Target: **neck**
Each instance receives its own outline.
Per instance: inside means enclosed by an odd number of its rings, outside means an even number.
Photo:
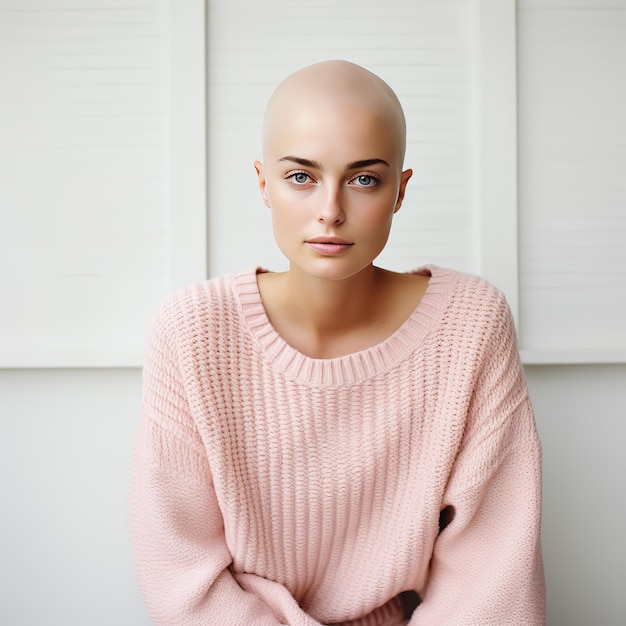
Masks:
[[[283,275],[283,304],[296,321],[304,328],[312,329],[321,335],[341,333],[369,322],[374,316],[375,304],[380,301],[381,291],[387,272],[372,265],[357,274],[344,280],[330,280],[301,275],[297,270],[292,269]]]
[[[296,268],[281,274],[263,274],[257,277],[265,309],[271,323],[286,342],[308,356],[322,358],[331,358],[364,349],[382,341],[401,326],[417,305],[428,284],[428,278],[395,273],[370,266],[358,274],[343,280],[320,279],[300,273]]]

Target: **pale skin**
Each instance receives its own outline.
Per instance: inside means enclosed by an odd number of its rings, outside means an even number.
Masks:
[[[342,61],[331,61],[304,68],[279,85],[268,105],[263,130],[263,163],[255,161],[262,201],[271,209],[275,239],[290,263],[287,272],[258,274],[258,285],[267,314],[276,331],[294,348],[312,358],[334,358],[366,349],[383,341],[403,324],[420,302],[428,283],[428,277],[391,272],[375,266],[373,262],[386,244],[394,215],[400,209],[412,171],[402,169],[405,145],[404,116],[396,97],[382,80],[361,67]]]

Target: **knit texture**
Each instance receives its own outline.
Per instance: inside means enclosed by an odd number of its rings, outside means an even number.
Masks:
[[[416,272],[430,276],[428,288],[416,310],[395,333],[378,345],[344,357],[314,360],[295,350],[276,333],[264,311],[254,271],[228,276],[180,289],[165,300],[155,316],[145,363],[143,409],[134,459],[131,492],[131,523],[136,570],[149,612],[156,626],[349,624],[353,626],[442,625],[544,625],[544,585],[540,546],[541,454],[509,309],[501,293],[481,279],[430,265]],[[421,601],[410,618],[403,597]]]

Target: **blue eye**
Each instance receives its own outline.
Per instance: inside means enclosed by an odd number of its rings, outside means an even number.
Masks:
[[[377,178],[371,175],[361,174],[353,179],[353,181],[357,186],[366,188],[375,186],[379,182]]]
[[[308,183],[312,178],[305,172],[294,172],[286,177],[289,181],[297,185],[303,185]]]

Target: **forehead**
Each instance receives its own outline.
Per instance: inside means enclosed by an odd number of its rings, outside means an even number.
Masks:
[[[393,119],[383,107],[356,99],[317,98],[305,100],[291,101],[267,126],[264,133],[264,150],[267,158],[280,158],[286,154],[292,154],[306,158],[319,160],[336,158],[348,162],[366,158],[382,158],[388,161],[395,161],[400,158],[401,148],[400,140]]]

